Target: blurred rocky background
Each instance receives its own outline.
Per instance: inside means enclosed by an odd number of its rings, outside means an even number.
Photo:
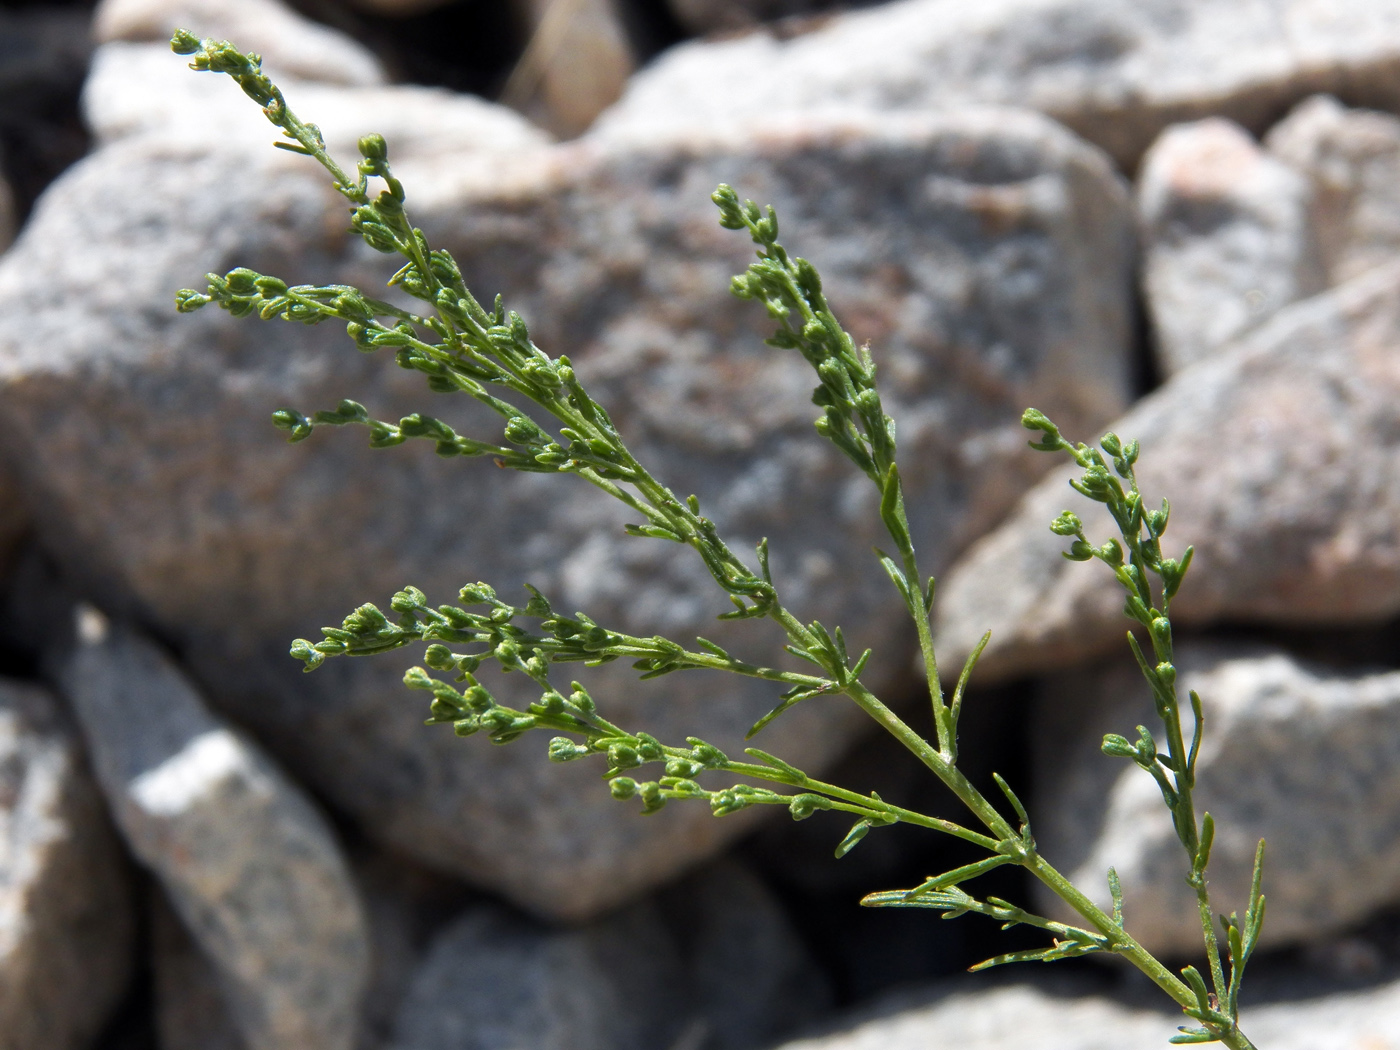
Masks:
[[[1223,907],[1242,907],[1255,840],[1268,838],[1269,924],[1244,998],[1252,1037],[1271,1050],[1400,1049],[1400,0],[236,0],[0,1],[0,957],[0,1050],[1126,1050],[1163,1046],[1180,1020],[1135,973],[1091,961],[963,976],[973,962],[1039,942],[977,919],[859,909],[858,899],[965,861],[953,844],[907,826],[878,830],[838,863],[841,822],[671,806],[648,819],[609,798],[592,768],[548,764],[542,740],[501,748],[422,727],[423,703],[398,683],[408,653],[300,674],[287,643],[411,582],[441,601],[478,578],[509,594],[523,582],[624,629],[719,637],[720,602],[700,569],[622,531],[618,511],[577,486],[324,435],[290,449],[267,422],[271,410],[359,399],[381,418],[437,406],[414,378],[356,354],[337,332],[173,312],[173,292],[240,263],[302,282],[383,282],[383,261],[344,234],[343,204],[309,162],[268,148],[271,130],[231,83],[190,73],[165,44],[176,25],[259,51],[296,108],[344,155],[367,130],[385,134],[417,222],[458,257],[473,289],[522,311],[542,347],[569,355],[664,479],[695,491],[730,536],[769,540],[789,604],[878,647],[869,676],[917,727],[928,728],[901,606],[865,551],[878,540],[870,492],[813,434],[805,367],[762,346],[763,312],[726,294],[748,245],[717,227],[707,195],[720,180],[780,209],[787,243],[820,265],[837,314],[876,355],[899,426],[908,500],[926,566],[939,574],[939,655],[952,667],[992,628],[963,722],[964,767],[981,784],[997,770],[1019,787],[1046,855],[1101,899],[1109,864],[1123,876],[1130,929],[1179,966],[1199,952],[1174,837],[1150,779],[1097,753],[1100,737],[1152,720],[1109,577],[1063,560],[1047,522],[1068,505],[1104,533],[1055,464],[1026,450],[1018,414],[1033,403],[1082,440],[1112,428],[1142,441],[1144,489],[1174,500],[1170,547],[1197,547],[1178,610],[1181,680],[1207,703],[1200,794],[1220,825],[1211,871]],[[947,816],[950,802],[913,759],[829,698],[810,702],[765,731],[763,746],[826,778]],[[604,667],[589,685],[622,724],[734,747],[774,697],[750,684],[677,676],[644,684]],[[1036,889],[1002,868],[984,891],[1026,901]],[[771,634],[745,650],[781,659]]]

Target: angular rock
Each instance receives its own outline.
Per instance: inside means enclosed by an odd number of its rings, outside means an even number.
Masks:
[[[1164,132],[1144,158],[1136,192],[1144,251],[1143,274],[1148,309],[1154,326],[1159,369],[1167,376],[1211,355],[1236,336],[1256,327],[1280,308],[1322,290],[1325,277],[1312,227],[1312,186],[1306,177],[1264,152],[1240,126],[1219,117],[1173,127]]]
[[[1145,158],[1137,197],[1145,254],[1144,277],[1164,372],[1169,374],[1219,348],[1232,337],[1259,325],[1283,306],[1393,260],[1400,237],[1400,118],[1375,111],[1348,109],[1329,96],[1313,96],[1270,131],[1263,151],[1239,128],[1217,118],[1167,129]]]
[[[364,900],[372,950],[371,974],[363,1001],[362,1026],[356,1050],[377,1050],[393,1046],[393,1032],[401,1004],[434,937],[472,906],[480,907],[484,900],[459,882],[445,878],[400,857],[378,851],[368,851],[362,847],[351,851],[352,867]]]
[[[52,695],[34,685],[0,681],[0,1047],[4,1050],[85,1050],[124,993],[132,971],[134,920],[127,867],[76,740]]]
[[[358,896],[330,829],[307,797],[249,741],[211,713],[184,675],[152,643],[125,629],[110,627],[97,611],[84,607],[80,615],[77,647],[62,670],[63,688],[77,710],[100,782],[132,851],[158,876],[182,922],[213,965],[230,1013],[251,1050],[349,1050],[355,1038],[358,1002],[365,983],[368,959],[364,918]]]
[[[931,990],[919,1001],[909,994],[859,1016],[827,1034],[784,1044],[781,1050],[920,1050],[944,1046],[972,1050],[1159,1050],[1187,1019],[1183,1015],[1122,1003],[1102,995],[1090,984],[1065,981],[1026,983],[987,988],[985,980],[948,982]],[[1319,996],[1301,981],[1295,1001],[1242,1006],[1241,1019],[1246,1034],[1258,1045],[1277,1050],[1356,1050],[1385,1047],[1400,1008],[1400,982]]]
[[[642,1050],[673,1046],[689,1020],[681,1011],[684,976],[673,946],[654,908],[638,905],[572,932],[555,932],[498,908],[476,909],[441,932],[414,977],[400,1014],[394,1050],[582,1050]]]
[[[175,28],[187,29],[199,36],[232,41],[243,51],[260,53],[270,71],[308,81],[361,87],[384,84],[385,74],[378,60],[367,48],[345,35],[302,16],[278,0],[156,0],[101,0],[93,14],[92,38],[98,44],[115,41],[156,42],[167,45]]]
[[[696,558],[623,535],[627,511],[570,479],[510,475],[480,463],[446,463],[424,448],[372,453],[355,433],[330,434],[290,449],[265,422],[275,407],[319,408],[351,395],[387,419],[426,409],[482,434],[496,425],[425,391],[414,376],[352,351],[341,332],[171,312],[171,290],[239,263],[301,281],[383,282],[385,262],[343,239],[343,205],[305,159],[248,146],[231,131],[224,146],[139,133],[102,149],[47,196],[26,236],[0,265],[0,416],[55,555],[111,608],[131,610],[182,646],[209,695],[379,840],[556,917],[597,914],[710,854],[746,826],[685,805],[645,822],[607,796],[595,768],[547,765],[542,741],[497,749],[422,727],[423,707],[399,682],[413,655],[333,663],[308,677],[285,655],[289,641],[414,581],[445,602],[464,583],[485,576],[510,596],[528,579],[557,602],[623,630],[711,636],[724,603]],[[1124,189],[1103,156],[1036,114],[997,111],[752,128],[720,142],[682,136],[632,149],[584,141],[527,155],[466,178],[455,156],[403,170],[417,222],[459,258],[471,286],[522,311],[539,346],[571,356],[628,438],[666,482],[696,493],[739,550],[769,536],[775,570],[792,607],[881,645],[869,679],[876,685],[902,678],[904,609],[872,560],[846,574],[836,568],[879,541],[875,491],[812,433],[807,365],[761,345],[771,327],[762,309],[731,298],[727,280],[751,258],[746,239],[718,228],[708,196],[722,179],[780,208],[790,242],[823,267],[831,300],[859,340],[872,340],[901,429],[907,498],[926,566],[934,571],[999,515],[1045,464],[1022,447],[1018,413],[1032,395],[1080,427],[1111,417],[1126,402],[1131,234]],[[673,741],[693,734],[739,751],[747,728],[775,702],[767,686],[692,675],[641,683],[616,663],[584,675],[612,718]],[[813,771],[840,755],[859,712],[819,699],[766,731],[764,746]],[[514,675],[492,684],[505,702],[526,702],[526,684]],[[740,649],[784,659],[772,635]],[[487,167],[505,155],[473,142]],[[419,112],[406,100],[401,122],[416,128]],[[145,187],[114,202],[111,185]]]
[[[151,935],[151,960],[155,986],[155,1024],[161,1050],[246,1050],[247,1046],[226,1004],[216,971],[159,891],[151,893],[150,915]]]
[[[1329,96],[1317,96],[1297,106],[1287,118],[1271,129],[1265,141],[1268,152],[1307,177],[1313,187],[1316,237],[1329,284],[1336,284],[1393,260],[1400,245],[1400,119],[1388,113],[1346,108]]]
[[[1205,707],[1206,731],[1197,768],[1196,809],[1214,815],[1217,831],[1210,866],[1210,889],[1218,910],[1245,912],[1256,845],[1266,838],[1265,891],[1269,900],[1263,946],[1319,941],[1400,900],[1400,706],[1400,673],[1340,672],[1298,662],[1280,650],[1200,645],[1178,645],[1179,690],[1197,690]],[[1063,675],[1044,689],[1037,703],[1036,754],[1037,812],[1032,818],[1044,853],[1096,901],[1109,902],[1104,873],[1112,864],[1122,880],[1131,933],[1153,953],[1177,956],[1200,953],[1201,934],[1194,893],[1185,883],[1186,860],[1154,780],[1134,765],[1096,754],[1105,732],[1135,737],[1134,726],[1158,727],[1150,693],[1130,658],[1100,670]]]
[[[550,929],[495,907],[474,906],[437,935],[420,964],[405,976],[410,982],[399,1011],[394,1050],[504,1050],[649,1050],[654,1047],[692,1046],[715,1050],[746,1050],[767,1044],[829,1007],[831,991],[769,890],[739,863],[726,860],[700,868],[655,896],[571,930]]]
[[[501,92],[502,102],[531,114],[538,122],[565,137],[572,137],[584,131],[602,111],[618,99],[636,63],[620,14],[618,0],[513,0],[521,22],[530,27],[530,42]]]
[[[525,163],[550,137],[510,110],[467,95],[411,85],[345,87],[283,77],[278,82],[300,115],[313,116],[333,154],[355,156],[358,138],[371,131],[391,132],[395,171],[414,184],[414,200],[462,193],[461,185],[489,180],[503,163]],[[261,155],[276,135],[259,110],[225,77],[194,73],[166,45],[116,41],[97,48],[82,96],[84,121],[99,144],[136,136],[164,136],[190,147],[196,143],[226,147],[235,140]]]
[[[686,1015],[691,1018],[692,1044],[711,1050],[738,1050],[767,1045],[830,1008],[832,993],[829,982],[813,960],[771,890],[744,866],[728,858],[695,871],[657,896],[677,943],[686,980]]]
[[[734,41],[686,44],[674,49],[635,77],[621,103],[599,123],[611,133],[642,138],[676,124],[708,123],[720,129],[757,114],[772,117],[830,107],[870,110],[957,108],[971,103],[1024,105],[1045,112],[1108,151],[1128,171],[1160,131],[1172,123],[1220,114],[1261,133],[1281,110],[1316,91],[1330,91],[1361,104],[1393,109],[1400,103],[1400,4],[1395,0],[1243,0],[1225,5],[1211,0],[997,0],[974,4],[950,4],[940,0],[902,0],[840,17],[816,32],[785,41],[757,33]]]
[[[1400,268],[1394,264],[1368,272],[1338,288],[1289,307],[1221,353],[1178,374],[1109,428],[1142,444],[1137,477],[1150,505],[1167,496],[1173,510],[1163,549],[1178,553],[1194,544],[1196,560],[1171,610],[1174,623],[1201,625],[1222,619],[1290,624],[1372,622],[1400,612],[1400,378]],[[1097,543],[1117,534],[1105,512],[1067,487],[1076,471],[1061,469],[1035,487],[1005,523],[974,546],[941,584],[936,630],[941,659],[956,667],[988,628],[993,637],[977,668],[980,681],[1070,665],[1123,643],[1122,591],[1104,565],[1071,563],[1060,556],[1067,544],[1047,527],[1059,512],[1069,507],[1084,520],[1086,534]],[[1071,440],[1094,438],[1100,431],[1065,430]]]

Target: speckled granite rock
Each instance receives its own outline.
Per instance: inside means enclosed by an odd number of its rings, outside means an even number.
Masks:
[[[1218,117],[1173,127],[1162,134],[1145,157],[1137,187],[1137,203],[1144,251],[1143,274],[1147,304],[1156,335],[1157,365],[1168,376],[1219,351],[1231,339],[1258,326],[1284,306],[1322,290],[1326,280],[1313,225],[1313,189],[1310,179],[1267,153],[1239,126]]]
[[[944,0],[901,0],[839,17],[816,31],[786,41],[760,32],[735,40],[675,47],[636,77],[623,99],[600,123],[610,133],[642,139],[676,124],[730,128],[758,113],[774,118],[835,107],[863,111],[954,109],[971,104],[1009,104],[1039,109],[1105,149],[1128,171],[1162,129],[1173,123],[1221,114],[1261,133],[1287,106],[1317,91],[1334,91],[1354,103],[1394,109],[1400,102],[1400,3],[1395,0],[991,0],[979,3],[949,3]]]
[[[1346,108],[1329,96],[1316,96],[1299,105],[1268,133],[1264,143],[1269,153],[1305,176],[1312,185],[1315,234],[1328,283],[1338,283],[1392,261],[1400,247],[1400,117],[1371,110]]]
[[[1182,1015],[1125,1005],[1070,982],[1037,985],[1033,983],[979,989],[973,981],[958,981],[931,990],[921,1003],[914,995],[884,1005],[823,1036],[786,1043],[781,1050],[927,1050],[931,1047],[956,1047],[960,1050],[1158,1050],[1187,1018]],[[1313,997],[1301,981],[1295,1001],[1242,1008],[1245,1033],[1257,1044],[1279,1050],[1375,1050],[1390,1045],[1395,1017],[1400,1013],[1400,983]]]
[[[133,853],[157,875],[186,928],[212,965],[233,1020],[251,1050],[351,1050],[368,963],[367,938],[360,901],[330,830],[309,799],[248,740],[210,713],[186,677],[155,645],[128,630],[110,627],[95,609],[83,608],[76,648],[61,672],[63,687],[81,722],[99,780]]]
[[[134,916],[127,866],[76,738],[53,695],[33,685],[0,680],[0,1047],[4,1050],[84,1050],[99,1031],[125,991],[133,969]]]
[[[1292,306],[1211,359],[1184,370],[1110,427],[1143,445],[1137,476],[1150,502],[1169,497],[1173,516],[1164,543],[1171,552],[1195,545],[1194,565],[1172,607],[1174,622],[1190,625],[1222,620],[1343,624],[1378,620],[1400,612],[1400,451],[1400,268],[1393,264],[1370,271],[1333,290]],[[1066,542],[1049,531],[1049,523],[1062,509],[1073,508],[1097,543],[1116,533],[1105,512],[1067,487],[1073,471],[1059,470],[1032,489],[1005,523],[982,539],[942,581],[936,631],[942,658],[957,664],[989,627],[994,636],[977,669],[982,681],[1072,664],[1123,643],[1122,590],[1103,565],[1070,563],[1060,556]],[[1078,441],[1102,434],[1065,429]]]
[[[1218,828],[1209,871],[1212,896],[1221,912],[1245,910],[1256,843],[1266,838],[1267,916],[1263,946],[1325,941],[1400,898],[1400,672],[1339,671],[1301,663],[1278,649],[1199,643],[1178,646],[1179,691],[1200,693],[1208,725],[1198,765],[1196,811],[1213,813]],[[1183,879],[1185,859],[1154,781],[1134,765],[1097,754],[1104,733],[1115,732],[1135,739],[1134,726],[1158,727],[1150,695],[1131,658],[1052,679],[1037,703],[1037,839],[1050,859],[1097,901],[1110,904],[1103,875],[1111,864],[1121,877],[1134,936],[1154,953],[1174,957],[1198,952],[1201,938],[1195,896]],[[1053,906],[1043,893],[1041,907]]]
[[[92,35],[95,42],[127,41],[167,44],[176,28],[186,29],[199,36],[232,41],[242,50],[261,53],[269,69],[304,80],[344,85],[368,86],[383,84],[386,74],[373,53],[344,34],[302,16],[278,0],[238,0],[237,4],[220,0],[101,0],[93,12]]]

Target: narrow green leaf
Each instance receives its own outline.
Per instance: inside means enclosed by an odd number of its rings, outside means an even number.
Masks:
[[[839,859],[843,857],[858,845],[873,825],[869,819],[863,819],[856,822],[834,851],[835,857]]]

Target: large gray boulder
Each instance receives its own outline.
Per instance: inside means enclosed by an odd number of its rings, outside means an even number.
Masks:
[[[125,991],[133,969],[134,911],[126,864],[75,735],[52,694],[33,685],[4,680],[0,685],[0,1047],[4,1050],[83,1050],[88,1047]]]
[[[371,453],[362,434],[336,432],[290,448],[266,422],[273,408],[325,408],[350,395],[386,419],[428,410],[485,435],[496,425],[382,360],[355,353],[341,331],[172,312],[173,290],[240,263],[299,281],[352,281],[373,289],[389,275],[383,259],[344,237],[344,206],[309,161],[273,150],[218,108],[222,138],[135,130],[96,153],[51,190],[0,274],[0,421],[57,559],[109,607],[136,615],[179,644],[213,701],[259,733],[284,761],[379,840],[555,917],[592,915],[710,855],[747,825],[685,805],[645,822],[611,799],[588,763],[550,767],[542,739],[498,749],[423,727],[424,705],[399,683],[412,654],[333,663],[309,677],[286,654],[289,642],[411,582],[447,602],[462,584],[485,577],[511,598],[530,580],[566,610],[582,609],[615,629],[735,642],[757,660],[784,659],[773,632],[738,635],[713,619],[728,607],[699,562],[673,547],[625,536],[629,512],[574,479],[508,475],[486,463],[440,461],[428,447]],[[731,298],[727,280],[751,258],[747,239],[718,228],[709,195],[722,179],[780,208],[789,242],[824,268],[829,295],[859,341],[872,341],[901,430],[907,497],[925,566],[937,571],[1047,466],[1023,448],[1016,418],[1031,399],[1083,427],[1111,418],[1127,401],[1132,236],[1125,189],[1104,156],[1038,115],[1003,110],[753,127],[719,141],[683,134],[639,148],[585,141],[527,149],[513,129],[496,142],[485,125],[446,124],[435,164],[422,111],[407,93],[379,113],[393,152],[397,126],[410,130],[404,174],[415,220],[459,258],[471,286],[522,311],[541,347],[568,355],[659,478],[699,498],[740,551],[768,535],[786,601],[803,616],[846,626],[856,644],[880,644],[869,677],[879,687],[902,678],[908,655],[903,605],[867,551],[880,540],[875,490],[812,432],[807,365],[761,345],[771,326],[762,309]],[[627,668],[582,672],[610,718],[674,742],[694,734],[738,752],[747,728],[776,701],[771,687],[689,673],[638,685]],[[817,700],[767,730],[761,744],[814,771],[836,759],[863,718],[837,701]],[[492,684],[506,702],[534,699],[515,675]]]
[[[1210,867],[1210,889],[1218,911],[1244,913],[1257,840],[1266,839],[1265,888],[1268,900],[1263,946],[1322,941],[1400,899],[1400,672],[1341,671],[1300,663],[1279,649],[1199,644],[1178,646],[1179,690],[1197,690],[1205,708],[1206,730],[1198,765],[1196,809],[1214,815],[1217,829]],[[1105,732],[1136,738],[1134,726],[1145,725],[1162,738],[1149,691],[1130,657],[1105,667],[1053,678],[1037,700],[1035,755],[1038,806],[1032,822],[1046,856],[1098,902],[1110,904],[1104,874],[1111,864],[1122,879],[1129,929],[1152,953],[1190,957],[1201,951],[1201,931],[1194,893],[1185,882],[1186,860],[1154,780],[1134,764],[1096,754]]]
[[[1171,611],[1175,623],[1199,625],[1224,619],[1285,624],[1373,622],[1400,612],[1400,447],[1400,267],[1392,263],[1287,309],[1222,352],[1179,373],[1110,427],[1125,439],[1140,439],[1139,483],[1150,505],[1167,496],[1173,509],[1163,548],[1176,554],[1193,544],[1196,558]],[[982,681],[1072,664],[1124,643],[1123,591],[1105,565],[1072,563],[1060,556],[1068,542],[1050,532],[1049,523],[1066,507],[1078,514],[1096,544],[1117,534],[1103,509],[1071,490],[1066,482],[1078,472],[1063,467],[1031,490],[1008,520],[974,547],[942,583],[935,628],[943,659],[958,663],[988,628],[994,635],[977,669]],[[1065,430],[1073,440],[1095,439],[1101,431]]]
[[[773,117],[832,107],[882,111],[958,108],[971,103],[1024,105],[1045,112],[1107,150],[1128,171],[1163,127],[1176,122],[1220,114],[1261,133],[1282,109],[1316,91],[1330,91],[1357,103],[1393,109],[1400,105],[1400,2],[1393,0],[989,0],[979,3],[902,0],[842,16],[817,31],[785,41],[760,32],[736,40],[678,46],[636,77],[622,101],[599,124],[611,133],[644,137],[675,123],[728,127],[757,113]]]
[[[129,630],[113,627],[94,609],[81,608],[76,646],[60,672],[63,688],[78,714],[101,786],[132,851],[157,876],[194,942],[211,962],[230,1014],[250,1050],[352,1050],[368,965],[367,935],[361,903],[333,834],[310,800],[250,740],[210,713],[188,679],[155,645]]]

